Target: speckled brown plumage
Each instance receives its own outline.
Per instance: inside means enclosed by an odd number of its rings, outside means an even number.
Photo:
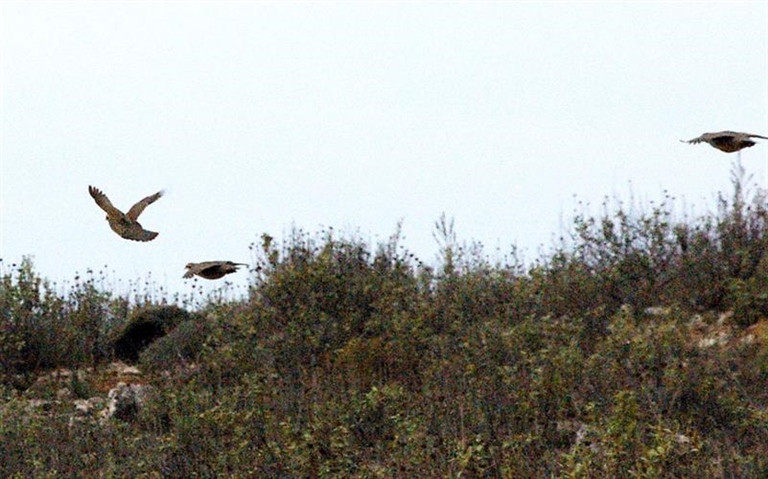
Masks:
[[[149,204],[153,203],[162,196],[163,192],[161,191],[145,198],[133,205],[127,213],[124,213],[115,207],[104,193],[96,187],[89,186],[88,190],[90,195],[95,201],[98,206],[107,213],[106,218],[112,230],[123,238],[131,240],[144,242],[153,240],[159,233],[145,230],[137,220],[139,216]]]
[[[683,142],[692,144],[696,144],[704,142],[709,144],[713,147],[727,153],[737,152],[745,148],[750,147],[757,143],[750,138],[755,138],[768,139],[768,137],[752,134],[730,131],[723,131],[712,133],[705,133],[698,137],[687,141],[681,140]]]
[[[238,266],[247,266],[246,264],[240,263],[236,263],[229,261],[206,261],[208,262],[194,263],[189,263],[186,265],[187,271],[183,276],[185,278],[190,278],[196,275],[209,280],[218,279],[228,274],[236,272],[238,270]]]

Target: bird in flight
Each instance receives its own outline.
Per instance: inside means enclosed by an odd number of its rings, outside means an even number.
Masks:
[[[137,220],[139,216],[147,206],[154,202],[164,194],[162,190],[150,196],[146,197],[134,205],[125,213],[116,208],[102,191],[95,187],[89,186],[88,190],[90,195],[95,201],[98,206],[107,213],[106,218],[111,229],[120,236],[126,239],[145,242],[153,240],[159,233],[145,230]]]
[[[713,147],[727,153],[737,152],[748,147],[754,146],[756,143],[752,138],[768,139],[768,137],[754,134],[730,131],[722,131],[713,133],[705,133],[698,137],[687,141],[681,140],[679,141],[691,144],[696,144],[704,142],[709,144]]]
[[[236,272],[238,270],[238,266],[248,266],[243,263],[236,263],[229,261],[206,261],[208,262],[194,263],[189,263],[184,267],[188,269],[182,278],[190,278],[195,275],[211,280],[220,278],[228,274]]]

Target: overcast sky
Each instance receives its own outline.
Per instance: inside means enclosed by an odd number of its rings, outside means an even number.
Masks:
[[[328,227],[358,234],[373,243],[386,240],[402,219],[405,246],[427,262],[434,261],[439,248],[431,234],[441,213],[454,220],[459,239],[482,241],[489,255],[517,244],[531,260],[569,223],[578,201],[589,202],[596,213],[604,196],[658,201],[665,190],[701,213],[712,207],[717,191],[729,191],[729,171],[734,157],[704,145],[680,144],[704,132],[730,129],[768,135],[768,2],[332,2],[45,2],[4,0],[0,7],[0,256],[6,265],[31,255],[39,273],[58,283],[105,264],[116,281],[150,279],[171,291],[188,291],[192,283],[181,279],[186,262],[218,259],[251,262],[249,247],[264,231],[282,241],[294,225],[312,232]],[[87,191],[88,184],[98,186],[122,209],[163,188],[167,194],[147,209],[139,220],[160,235],[150,243],[128,242],[113,233]],[[767,184],[768,141],[742,152],[742,163],[760,184]],[[247,272],[226,277],[236,284],[247,284]]]

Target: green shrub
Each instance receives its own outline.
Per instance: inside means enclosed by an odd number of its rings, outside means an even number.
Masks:
[[[110,293],[99,291],[91,271],[84,281],[78,276],[66,295],[58,293],[55,286],[44,280],[35,272],[32,261],[25,257],[19,265],[11,265],[12,271],[3,271],[0,281],[0,375],[27,373],[39,369],[59,366],[72,367],[90,365],[110,357],[109,336],[116,323],[123,319],[124,310],[121,306],[121,301],[113,299]]]
[[[148,306],[138,309],[131,314],[126,323],[116,334],[114,341],[115,354],[119,359],[131,363],[138,362],[139,354],[153,342],[166,334],[180,324],[186,321],[190,321],[190,313],[177,306],[161,305],[159,306]]]
[[[139,363],[143,369],[151,371],[171,370],[174,365],[187,363],[196,362],[204,347],[206,339],[211,332],[211,327],[201,317],[181,322],[167,334],[159,338],[147,346],[139,355]]]

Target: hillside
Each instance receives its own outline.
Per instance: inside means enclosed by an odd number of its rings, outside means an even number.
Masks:
[[[768,477],[768,245],[766,201],[761,192],[747,197],[736,174],[733,193],[720,199],[718,210],[698,219],[675,220],[672,201],[631,210],[607,201],[600,216],[577,215],[563,244],[527,265],[512,252],[503,260],[492,262],[478,244],[459,242],[449,221],[442,217],[434,226],[442,260],[438,268],[428,267],[410,254],[396,231],[388,242],[376,245],[329,230],[314,234],[298,230],[281,243],[265,234],[252,248],[256,257],[248,297],[237,301],[213,294],[194,309],[190,298],[122,297],[102,287],[98,277],[77,278],[63,293],[37,274],[31,261],[1,265],[0,301],[0,477],[482,477]]]

